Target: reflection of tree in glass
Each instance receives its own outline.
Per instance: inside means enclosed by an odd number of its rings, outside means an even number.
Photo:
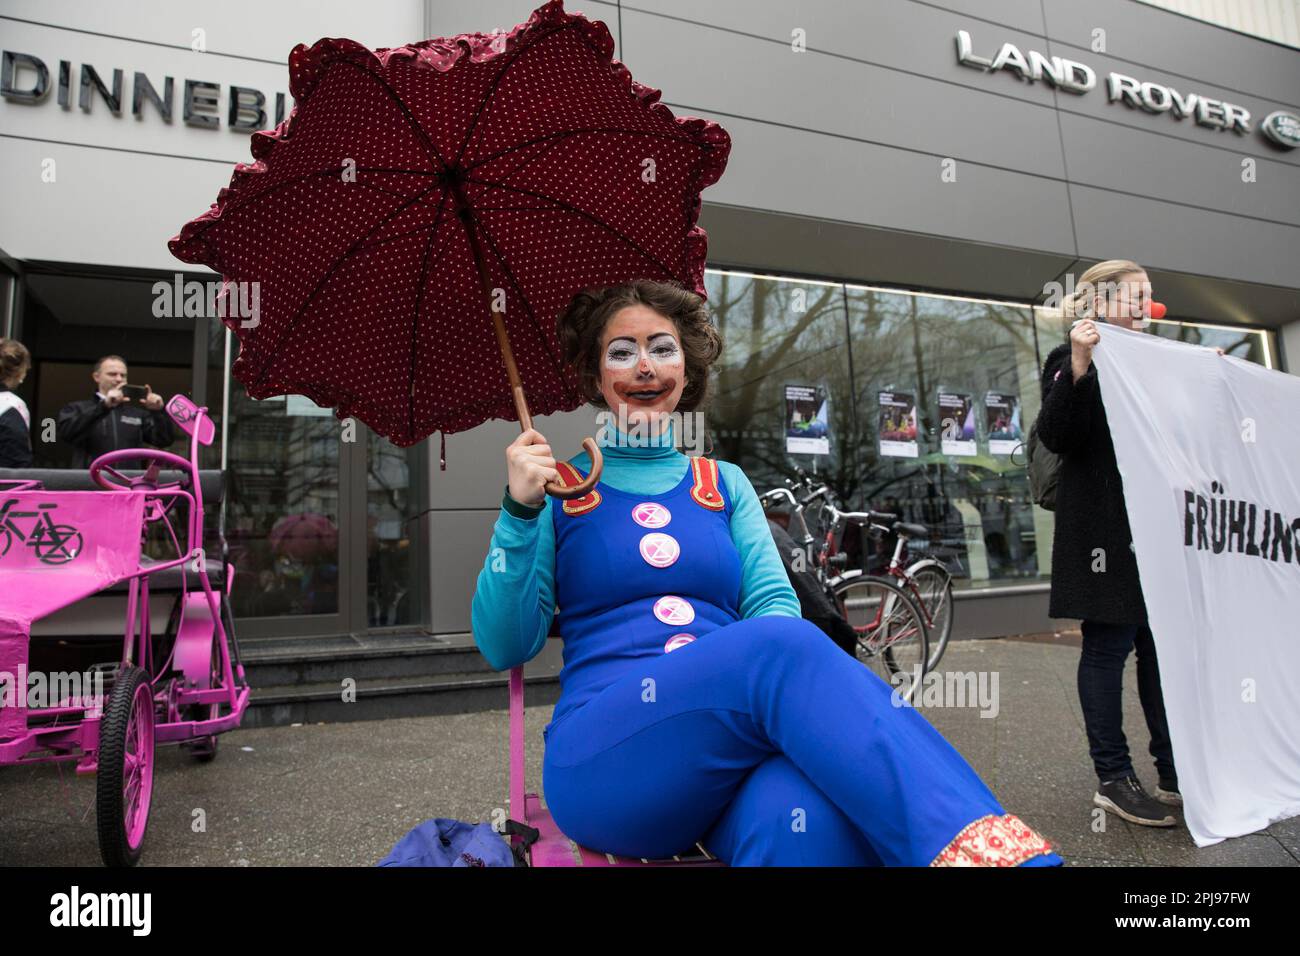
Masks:
[[[716,381],[709,418],[715,441],[715,457],[740,464],[757,488],[771,486],[792,472],[785,450],[784,384],[820,385],[824,378],[829,386],[832,461],[836,458],[835,445],[848,431],[846,424],[853,414],[853,403],[847,390],[847,368],[844,363],[842,289],[837,286],[709,273],[709,301],[726,344],[721,360],[715,368]]]
[[[993,540],[997,575],[1037,572],[1032,547],[1032,514],[1023,465],[982,453],[976,460],[943,457],[939,443],[937,393],[943,387],[971,393],[979,403],[987,389],[1020,394],[1037,386],[1037,349],[1030,307],[743,276],[709,274],[710,302],[727,342],[710,417],[718,457],[739,463],[759,491],[779,484],[799,463],[808,469],[813,459],[785,454],[783,384],[827,383],[831,405],[831,455],[815,459],[817,473],[849,507],[900,511],[908,520],[927,524],[956,551],[965,551],[963,520],[952,500],[965,499],[987,517],[985,532]],[[878,454],[882,417],[877,394],[886,389],[915,395],[920,458],[893,458]]]

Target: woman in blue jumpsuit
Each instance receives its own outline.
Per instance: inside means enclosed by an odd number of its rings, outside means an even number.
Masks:
[[[588,849],[630,857],[666,858],[699,843],[730,865],[1054,865],[1062,862],[1043,838],[1003,808],[969,765],[915,709],[897,704],[891,687],[802,618],[751,485],[736,466],[676,452],[671,419],[662,433],[641,444],[613,424],[599,436],[605,463],[601,481],[583,498],[522,503],[507,492],[473,604],[474,635],[489,662],[503,670],[537,654],[551,629],[552,594],[559,608],[554,627],[564,639],[562,691],[544,735],[543,786],[546,804],[561,831]],[[605,325],[645,340],[664,333],[631,321],[639,313],[616,308],[630,301],[670,317],[690,355],[690,315],[702,313],[701,299],[652,282],[604,291],[587,309],[605,305]],[[571,485],[585,476],[591,461],[584,453],[545,472]],[[680,387],[640,347],[639,382]],[[605,381],[609,398],[626,394]]]

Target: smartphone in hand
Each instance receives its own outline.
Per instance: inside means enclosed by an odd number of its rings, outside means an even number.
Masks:
[[[149,387],[146,385],[139,385],[123,384],[120,388],[125,400],[136,403],[143,403],[149,392]]]

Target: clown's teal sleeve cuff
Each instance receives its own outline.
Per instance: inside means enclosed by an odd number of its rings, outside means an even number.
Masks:
[[[541,505],[533,506],[518,502],[509,493],[507,484],[505,491],[502,504],[506,511],[515,517],[527,520],[535,519],[545,507],[545,502]]]

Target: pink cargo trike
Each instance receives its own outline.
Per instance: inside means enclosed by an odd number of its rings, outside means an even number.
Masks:
[[[250,696],[235,642],[228,598],[233,572],[226,564],[224,539],[217,530],[218,558],[210,558],[204,548],[204,506],[220,503],[224,483],[221,471],[199,471],[199,445],[211,445],[215,427],[204,409],[179,394],[167,402],[167,413],[190,438],[190,459],[156,449],[126,449],[99,456],[86,472],[55,470],[0,470],[0,682],[0,766],[75,760],[77,774],[96,774],[97,831],[102,858],[107,865],[133,865],[140,857],[151,803],[155,744],[182,743],[198,760],[211,760],[217,751],[217,735],[238,727]],[[119,662],[92,665],[87,672],[42,673],[39,666],[29,669],[33,622],[103,592],[125,594],[125,624]],[[150,594],[176,594],[165,633],[152,632]],[[168,559],[158,560],[143,554],[143,541],[150,526],[163,530]],[[145,470],[119,471],[122,462],[140,462]],[[176,527],[183,520],[183,544]]]

